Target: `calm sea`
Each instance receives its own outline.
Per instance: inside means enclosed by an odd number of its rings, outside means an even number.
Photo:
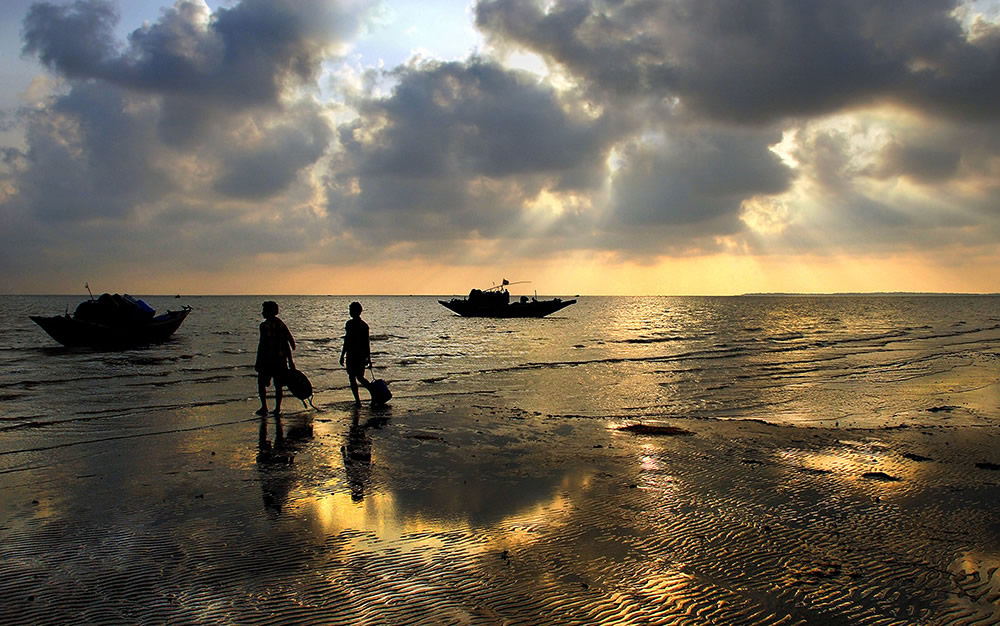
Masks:
[[[1000,296],[746,296],[742,297],[582,297],[577,304],[543,320],[462,319],[439,305],[435,297],[361,297],[371,329],[376,376],[387,379],[395,395],[394,406],[432,410],[445,398],[465,397],[470,405],[508,407],[553,418],[699,418],[750,419],[805,426],[882,427],[935,424],[974,425],[1000,421]],[[253,365],[261,297],[142,297],[160,312],[188,304],[194,311],[168,344],[116,352],[61,348],[28,318],[29,314],[56,314],[75,307],[81,298],[68,296],[3,296],[0,306],[0,454],[66,440],[99,440],[169,424],[149,424],[148,414],[186,416],[202,405],[226,405],[233,420],[248,418],[257,407]],[[325,409],[346,408],[352,398],[338,360],[350,297],[278,297],[282,316],[297,340],[296,365],[312,378],[316,406]]]

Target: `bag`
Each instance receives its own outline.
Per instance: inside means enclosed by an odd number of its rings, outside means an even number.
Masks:
[[[385,380],[381,379],[375,379],[370,383],[369,391],[374,405],[382,405],[388,403],[392,396],[392,394]],[[374,379],[374,373],[370,365],[370,371],[372,372],[372,376]]]
[[[370,390],[373,403],[377,405],[387,404],[392,397],[392,394],[385,380],[381,379],[376,379],[371,384]]]
[[[311,399],[313,392],[311,383],[305,374],[296,369],[290,369],[284,377],[283,383],[288,389],[291,394],[303,402],[304,407],[311,405]],[[308,399],[309,405],[306,404]]]

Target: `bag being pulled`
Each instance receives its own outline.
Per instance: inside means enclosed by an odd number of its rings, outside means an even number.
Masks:
[[[392,398],[392,394],[387,383],[384,379],[374,379],[374,372],[369,365],[373,380],[370,385],[369,390],[372,400],[373,405],[383,405],[389,402]]]

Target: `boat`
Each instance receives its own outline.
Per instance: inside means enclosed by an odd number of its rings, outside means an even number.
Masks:
[[[191,311],[191,307],[183,306],[180,310],[167,312],[159,315],[147,304],[128,295],[103,293],[99,298],[92,298],[79,304],[72,315],[68,313],[56,316],[28,316],[57,342],[70,347],[121,347],[159,343],[167,340],[175,333]]]
[[[546,300],[539,300],[535,297],[530,298],[523,296],[512,302],[507,286],[513,284],[504,279],[501,284],[484,290],[472,289],[466,298],[454,298],[450,300],[439,300],[440,304],[463,317],[527,318],[541,318],[576,303],[576,299],[564,300],[557,298]]]

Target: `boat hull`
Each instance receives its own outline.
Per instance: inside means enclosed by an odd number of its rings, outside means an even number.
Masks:
[[[439,300],[440,304],[463,317],[521,318],[539,318],[547,316],[568,306],[576,303],[576,300],[562,300],[558,299],[543,301],[515,302],[507,304],[497,305],[490,303],[478,304],[465,299],[453,299],[449,301]]]
[[[159,343],[168,340],[180,326],[191,310],[188,306],[179,311],[170,311],[143,323],[110,325],[76,319],[68,315],[54,316],[30,316],[30,318],[58,342],[69,347],[119,347]]]

